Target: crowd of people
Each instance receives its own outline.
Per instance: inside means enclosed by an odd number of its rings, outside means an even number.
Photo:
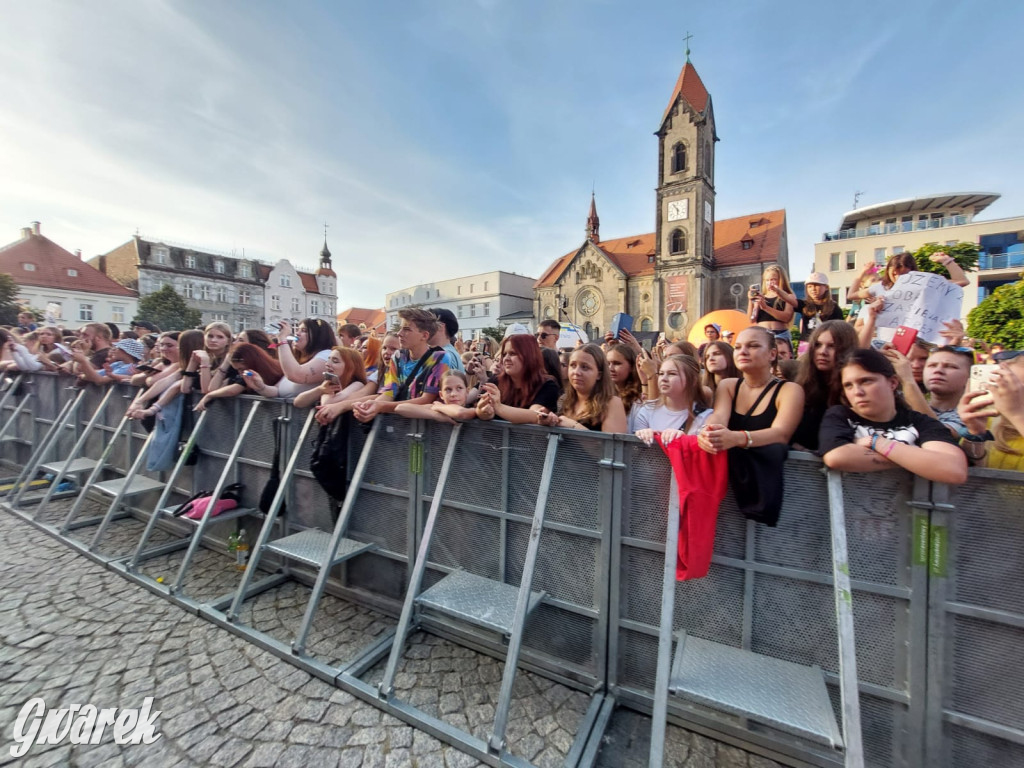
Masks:
[[[383,412],[450,422],[476,419],[636,435],[647,444],[692,436],[707,453],[752,451],[772,445],[817,452],[830,468],[859,472],[901,467],[931,480],[963,483],[969,464],[1024,470],[1024,353],[966,340],[959,321],[946,322],[943,345],[915,344],[906,355],[875,338],[874,322],[885,295],[870,285],[890,285],[915,265],[900,254],[878,274],[865,272],[854,296],[863,304],[856,319],[845,319],[822,273],[810,275],[805,298],[797,298],[783,269],[771,265],[747,296],[750,326],[733,335],[709,323],[701,347],[661,337],[647,349],[629,331],[560,349],[561,325],[554,319],[541,320],[536,333],[512,333],[499,342],[485,336],[465,341],[450,310],[402,309],[397,329],[380,337],[349,324],[337,328],[318,318],[236,333],[218,321],[201,329],[165,331],[141,320],[124,332],[111,324],[88,323],[73,333],[55,326],[37,326],[31,313],[20,316],[18,326],[0,328],[0,372],[51,371],[100,386],[125,381],[139,388],[128,414],[151,425],[173,406],[202,412],[216,400],[246,394],[293,400],[297,407],[315,407],[317,421],[327,425],[346,413],[366,424]],[[983,385],[968,391],[972,365],[993,362]],[[942,253],[932,259],[949,267],[949,278],[958,283],[963,275]]]

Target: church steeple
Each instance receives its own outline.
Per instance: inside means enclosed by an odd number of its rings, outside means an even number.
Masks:
[[[325,235],[324,245],[320,253],[320,268],[331,270],[331,253],[328,247],[326,237]]]
[[[589,214],[587,219],[586,232],[588,239],[596,243],[600,243],[599,230],[599,218],[596,211],[596,205],[594,193],[592,191],[592,198],[590,206]]]

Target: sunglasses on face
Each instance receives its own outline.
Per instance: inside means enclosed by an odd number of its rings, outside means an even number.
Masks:
[[[1019,356],[1024,355],[1024,350],[1006,350],[994,353],[991,358],[998,362],[1013,360]]]
[[[543,340],[549,337],[554,337],[557,335],[543,332],[538,332],[540,333],[535,334],[536,338],[540,340]]]

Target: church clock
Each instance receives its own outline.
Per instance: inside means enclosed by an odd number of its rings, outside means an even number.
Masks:
[[[667,220],[670,222],[688,219],[688,211],[689,199],[682,199],[669,202],[667,212]]]

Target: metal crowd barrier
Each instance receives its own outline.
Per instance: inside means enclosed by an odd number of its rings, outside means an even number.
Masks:
[[[1024,479],[1010,471],[972,470],[968,484],[955,490],[898,472],[843,476],[865,764],[876,766],[1024,766],[1024,674],[1018,661],[1024,644]],[[629,437],[567,431],[559,446],[532,588],[548,593],[526,628],[519,666],[563,684],[606,697],[580,765],[593,760],[614,705],[650,713],[657,657],[660,587],[671,473],[663,454]],[[792,452],[785,471],[786,500],[778,527],[770,528],[744,520],[729,495],[721,508],[711,570],[706,579],[676,583],[674,628],[695,637],[797,663],[822,667],[839,722],[839,681],[826,480],[820,460]],[[425,590],[456,569],[517,586],[526,552],[548,429],[472,422],[462,427],[423,580]],[[346,535],[377,547],[331,570],[328,592],[393,617],[400,612],[452,427],[388,417],[383,420]],[[841,766],[842,754],[749,720],[670,696],[669,721],[787,763]],[[23,392],[0,405],[0,420],[17,419],[16,440],[0,444],[0,458],[8,470],[24,464],[69,397],[65,379],[35,373],[23,382]],[[242,396],[213,406],[199,441],[201,459],[178,475],[172,495],[183,498],[217,483],[249,404]],[[284,455],[293,449],[306,413],[280,401],[265,402],[231,471],[254,502],[270,473],[274,419],[284,419]],[[331,502],[309,473],[309,439],[284,495],[289,529],[332,528]],[[502,637],[432,612],[420,616],[420,626],[468,648],[504,658]],[[338,665],[334,682],[371,701],[377,693],[359,677],[388,654],[379,641],[373,656]],[[83,454],[100,455],[129,401],[117,395]],[[54,441],[56,458],[71,447],[103,393],[92,387],[76,423]],[[238,578],[198,591],[182,604],[203,614]],[[134,426],[131,439],[114,451],[114,470],[127,471],[146,434]],[[206,545],[221,552],[234,522],[208,525]],[[156,496],[132,499],[136,528],[151,515]],[[358,427],[351,432],[352,466],[366,436]],[[459,745],[459,737],[430,725],[428,730]],[[107,556],[112,566],[127,559],[131,550]],[[316,570],[295,569],[311,585]]]

